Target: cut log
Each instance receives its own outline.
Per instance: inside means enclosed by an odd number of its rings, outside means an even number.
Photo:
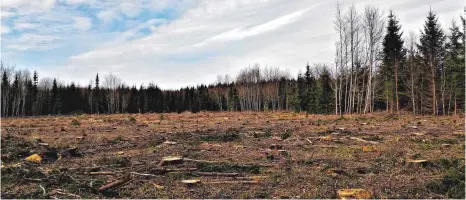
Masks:
[[[30,156],[25,159],[27,161],[39,163],[42,161],[42,157],[38,154],[34,154]]]
[[[98,190],[102,192],[108,189],[115,188],[120,186],[130,181],[131,179],[131,177],[129,173],[125,175],[120,179],[116,181],[103,186],[98,189]]]
[[[200,180],[194,179],[192,180],[182,180],[181,182],[186,185],[188,186],[192,186],[200,183],[202,181]]]
[[[166,156],[168,157],[163,157],[160,163],[159,162],[159,166],[174,165],[178,164],[182,164],[183,162],[183,158],[178,156]]]
[[[331,136],[323,136],[319,138],[321,141],[332,141],[333,139],[333,137]]]
[[[407,160],[406,158],[407,165],[410,166],[425,166],[429,164],[429,161],[424,159],[415,160],[413,159],[408,158]]]
[[[365,189],[339,189],[341,190],[337,190],[337,194],[340,199],[368,199],[372,198],[372,192]]]
[[[43,146],[49,146],[49,144],[47,143],[38,143],[38,145]]]

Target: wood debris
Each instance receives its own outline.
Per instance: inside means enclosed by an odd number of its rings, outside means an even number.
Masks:
[[[229,173],[213,172],[196,172],[195,174],[203,176],[218,176],[231,177],[235,177],[239,176],[239,173]]]
[[[319,138],[321,141],[332,141],[333,139],[333,137],[331,136],[323,136]]]
[[[343,199],[368,199],[372,198],[372,192],[365,189],[339,189],[341,190],[337,190],[337,192],[338,198]]]
[[[29,156],[24,160],[31,162],[40,163],[42,161],[42,157],[38,154],[33,154]]]
[[[129,173],[125,175],[120,179],[118,180],[105,185],[100,187],[98,190],[101,191],[101,192],[106,190],[109,189],[118,187],[130,181],[131,179],[131,177]]]
[[[96,172],[89,172],[89,175],[114,175],[117,173],[110,171],[100,171]]]
[[[178,156],[166,156],[168,157],[163,157],[160,163],[159,162],[159,166],[171,165],[182,164],[183,162],[183,158]]]
[[[166,141],[162,143],[164,144],[173,145],[177,144],[177,142],[171,141]]]
[[[370,145],[366,146],[362,146],[363,153],[364,152],[371,152],[376,151],[376,148],[373,146],[368,146]]]
[[[182,183],[188,185],[186,186],[190,186],[198,184],[202,181],[197,179],[193,179],[191,180],[183,180],[181,181]]]
[[[257,184],[261,182],[254,180],[252,181],[217,181],[209,182],[205,182],[205,184]]]
[[[379,142],[374,141],[370,141],[355,137],[350,137],[350,139],[359,141],[364,143],[375,144],[379,144]]]

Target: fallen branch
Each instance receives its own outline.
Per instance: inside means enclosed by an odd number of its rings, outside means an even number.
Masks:
[[[305,139],[312,145],[313,144],[312,141],[311,141],[307,138]]]
[[[101,192],[106,190],[109,189],[118,187],[130,181],[131,179],[131,177],[129,173],[127,174],[120,179],[116,181],[100,187],[98,190],[101,191]]]
[[[236,177],[240,175],[237,173],[228,173],[212,172],[199,172],[195,173],[195,174],[203,176],[219,176],[232,177]]]
[[[315,145],[312,147],[326,148],[338,148],[338,146],[334,145]]]
[[[222,163],[218,161],[214,161],[202,160],[198,160],[186,158],[183,159],[186,161],[196,162],[205,163]]]
[[[142,176],[149,176],[154,177],[158,175],[150,174],[146,174],[134,172],[129,172],[132,174]]]
[[[114,175],[117,173],[110,171],[101,171],[97,172],[89,172],[89,175]]]
[[[216,181],[212,182],[205,182],[205,184],[257,184],[260,182],[258,181]]]
[[[195,171],[198,169],[196,168],[178,168],[174,169],[161,169],[168,172],[186,171]]]
[[[45,188],[41,185],[38,186],[43,190],[43,195],[47,194],[46,193],[46,192]]]
[[[256,180],[261,179],[268,178],[268,176],[250,176],[248,177],[234,177],[235,180]]]
[[[160,168],[156,168],[154,169],[150,169],[150,172],[156,174],[163,174],[173,172],[186,172],[195,171],[198,169],[196,168],[178,168],[172,169]]]
[[[361,142],[373,144],[379,144],[379,142],[365,140],[363,139],[354,137],[350,137],[350,139],[356,140]]]
[[[87,167],[73,168],[69,168],[63,167],[58,169],[61,171],[71,171],[76,170],[81,171],[79,170],[88,171],[93,171],[98,170],[102,167],[98,166],[93,166],[95,167]]]
[[[50,194],[49,192],[49,196],[52,196],[58,194],[69,196],[75,197],[77,198],[81,198],[81,196],[75,194],[63,192],[62,193],[61,189],[55,189],[57,190],[53,190]]]

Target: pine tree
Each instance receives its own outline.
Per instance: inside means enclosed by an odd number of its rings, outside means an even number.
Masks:
[[[401,26],[392,11],[390,11],[387,28],[386,29],[387,31],[383,41],[383,65],[381,71],[384,77],[384,92],[387,99],[387,103],[390,102],[390,109],[393,113],[393,106],[397,106],[396,107],[397,114],[399,111],[399,104],[398,83],[399,69],[402,64],[404,57],[406,53],[403,47],[403,43],[402,37]]]
[[[425,69],[424,71],[428,72],[426,75],[429,81],[430,98],[429,105],[432,110],[432,114],[438,114],[438,99],[437,94],[438,87],[439,75],[438,75],[441,70],[443,58],[444,58],[445,50],[444,41],[445,43],[445,36],[436,16],[431,9],[427,17],[423,30],[421,31],[420,42],[418,46],[423,62]]]

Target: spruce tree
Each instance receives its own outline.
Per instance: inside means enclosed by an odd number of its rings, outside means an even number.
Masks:
[[[430,92],[430,97],[429,105],[433,115],[438,114],[438,95],[437,91],[438,89],[439,74],[441,70],[442,61],[443,61],[445,52],[445,48],[444,43],[446,38],[435,14],[430,10],[427,16],[423,30],[421,31],[420,40],[420,44],[418,44],[418,48],[420,52],[422,59],[424,67],[423,71],[427,72],[425,75],[429,81],[428,85]]]
[[[56,111],[57,106],[58,92],[58,88],[56,79],[54,77],[53,82],[53,84],[51,94],[52,92],[51,97],[51,102],[50,106],[51,104],[50,110],[49,112],[54,114],[58,113]]]
[[[446,73],[445,81],[448,86],[450,99],[448,105],[448,112],[453,106],[453,111],[456,116],[458,106],[464,105],[465,83],[465,66],[464,59],[465,61],[464,47],[464,43],[463,39],[465,34],[461,32],[459,27],[453,21],[448,38],[448,42],[446,46],[447,53],[445,67],[445,75]]]
[[[331,112],[332,105],[333,99],[332,101],[333,93],[333,92],[331,84],[331,75],[329,70],[325,67],[324,67],[320,75],[320,94],[317,96],[320,96],[319,103],[322,107],[322,111],[327,114]]]
[[[402,34],[401,30],[401,26],[391,10],[388,19],[388,24],[386,30],[386,34],[383,41],[383,65],[381,68],[381,73],[384,77],[384,91],[387,102],[390,104],[390,109],[392,113],[394,105],[398,114],[399,108],[398,79],[400,68],[404,59],[405,53],[403,46]]]
[[[94,95],[96,106],[95,108],[98,115],[100,112],[99,113],[100,108],[99,110],[100,93],[99,84],[99,79],[98,72],[95,79],[95,87],[94,92],[95,90],[95,97]]]

